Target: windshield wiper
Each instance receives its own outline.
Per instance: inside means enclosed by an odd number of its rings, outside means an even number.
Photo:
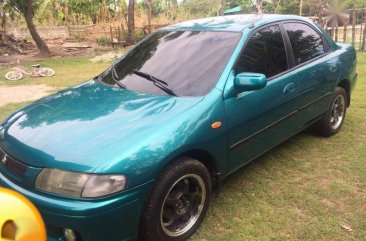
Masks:
[[[177,96],[172,90],[167,87],[168,85],[168,83],[162,80],[155,77],[154,76],[147,73],[136,70],[133,70],[133,73],[143,78],[152,82],[153,82],[154,85],[162,90],[168,94],[173,96]]]
[[[113,80],[120,88],[125,89],[126,89],[126,86],[123,84],[119,82],[119,78],[116,70],[115,64],[113,64],[111,68],[111,75]]]
[[[167,85],[169,84],[164,81],[155,77],[154,76],[147,73],[136,70],[133,70],[133,73],[148,80],[155,82],[158,82],[167,86],[169,86]]]

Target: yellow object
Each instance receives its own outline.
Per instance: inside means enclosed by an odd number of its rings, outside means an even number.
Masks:
[[[35,206],[27,199],[21,195],[13,191],[4,188],[0,188],[0,241],[46,241],[46,235],[45,226],[41,216]]]

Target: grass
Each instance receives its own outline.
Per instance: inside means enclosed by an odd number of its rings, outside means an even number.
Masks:
[[[34,84],[44,84],[60,89],[72,86],[76,84],[87,80],[95,76],[100,73],[107,68],[110,64],[110,62],[102,62],[92,63],[88,58],[84,57],[74,57],[72,58],[52,58],[52,59],[34,62],[32,64],[40,64],[45,67],[49,67],[54,69],[56,74],[54,77],[48,78],[32,78],[28,76],[19,81],[9,81],[4,78],[0,78],[0,86],[10,86]],[[6,72],[8,72],[11,68],[0,68],[0,76],[4,76]],[[23,64],[26,68],[29,73],[31,68],[30,66],[31,64]]]
[[[14,103],[3,106],[0,107],[0,123],[2,123],[2,122],[5,118],[16,110],[17,110],[23,107],[28,104],[30,104],[27,102],[23,102],[19,103]]]
[[[26,85],[34,85],[41,84],[48,85],[54,88],[54,92],[72,86],[90,79],[105,70],[110,64],[110,62],[102,62],[92,63],[87,57],[74,57],[70,58],[54,58],[47,60],[35,62],[31,64],[40,64],[43,66],[53,68],[56,74],[54,77],[48,78],[32,78],[26,75],[22,80],[16,81],[10,81],[5,79],[4,77],[0,77],[0,87]],[[9,104],[4,106],[0,106],[0,123],[7,116],[16,110],[28,104],[28,102],[24,102],[22,103]],[[6,72],[10,71],[10,68],[0,67],[0,76],[4,76]],[[30,71],[30,64],[23,64],[26,68],[28,73]]]
[[[299,134],[237,172],[223,182],[219,196],[213,200],[204,223],[198,231],[190,240],[197,241],[290,240],[324,240],[329,241],[366,240],[366,131],[366,54],[359,53],[359,63],[358,67],[359,77],[358,83],[353,93],[351,106],[348,110],[344,125],[340,133],[330,138],[320,138],[306,132]],[[56,69],[58,76],[51,79],[25,79],[20,84],[48,84],[59,88],[70,86],[95,75],[109,64],[103,63],[92,64],[85,59],[79,58],[46,61],[46,65]],[[0,108],[0,119],[19,108],[27,103],[19,103],[5,106]],[[3,81],[0,85],[13,85],[17,84]],[[350,226],[353,231],[348,231],[342,227]],[[0,75],[4,74],[1,69]]]

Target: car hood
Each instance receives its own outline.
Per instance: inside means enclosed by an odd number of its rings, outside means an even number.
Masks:
[[[78,86],[57,93],[35,103],[12,115],[3,125],[0,135],[0,147],[13,157],[31,166],[55,168],[86,172],[93,172],[99,165],[121,156],[122,152],[137,146],[139,142],[161,128],[165,123],[199,102],[203,97],[184,97],[158,96],[125,90],[112,87],[93,80]]]

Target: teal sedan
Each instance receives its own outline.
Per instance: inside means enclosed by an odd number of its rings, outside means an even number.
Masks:
[[[277,145],[311,126],[319,135],[328,137],[337,133],[342,126],[357,77],[355,49],[351,45],[335,43],[324,30],[306,18],[282,15],[237,15],[202,19],[169,26],[149,35],[104,72],[93,79],[40,100],[11,115],[0,125],[0,185],[15,190],[29,198],[39,209],[46,224],[49,241],[125,241],[138,239],[145,241],[182,241],[188,239],[202,223],[213,195],[224,178]]]

